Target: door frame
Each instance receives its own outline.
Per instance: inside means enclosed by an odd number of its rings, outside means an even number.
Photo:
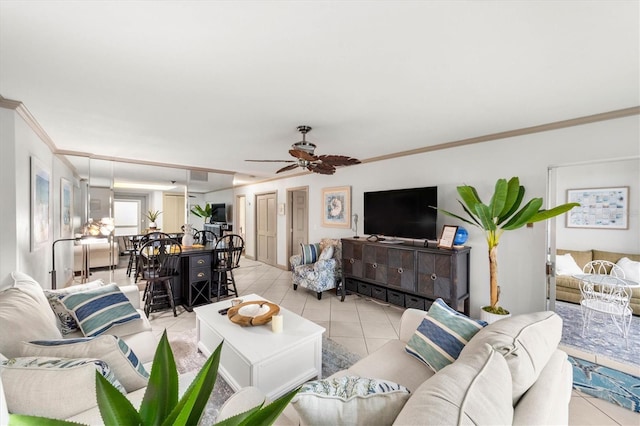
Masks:
[[[292,239],[293,229],[293,196],[294,192],[305,191],[307,194],[306,200],[307,204],[306,208],[309,213],[309,186],[302,186],[298,187],[286,188],[286,198],[287,208],[285,209],[286,221],[286,266],[288,271],[292,268],[289,262],[290,257],[293,255]],[[309,238],[309,229],[307,226],[307,242]]]

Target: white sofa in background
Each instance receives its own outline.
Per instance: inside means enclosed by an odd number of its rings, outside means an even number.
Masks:
[[[406,352],[405,346],[425,316],[425,311],[407,309],[402,317],[398,339],[389,342],[348,369],[335,373],[331,378],[349,375],[387,380],[404,386],[411,392],[392,423],[398,425],[487,424],[567,424],[572,385],[572,368],[567,359],[567,354],[557,349],[562,331],[562,320],[557,314],[547,311],[515,316],[495,322],[480,330],[467,344],[454,362],[435,373],[417,359]],[[295,397],[277,421],[277,425],[298,425],[302,419],[294,407]],[[330,414],[323,407],[327,399],[318,397],[318,425]],[[220,417],[227,417],[223,407]]]
[[[85,245],[89,252],[89,269],[102,267],[117,266],[119,261],[120,251],[118,241],[110,243],[103,242]],[[83,253],[83,245],[79,244],[75,244],[73,247],[74,259],[74,272],[78,272],[82,271]],[[111,247],[112,257],[109,255],[109,250],[110,245]]]

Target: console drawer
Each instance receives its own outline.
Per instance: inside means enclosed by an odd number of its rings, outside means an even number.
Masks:
[[[190,256],[190,266],[191,268],[206,267],[210,268],[211,266],[211,255],[209,254],[204,254],[202,255]]]
[[[358,282],[357,287],[357,291],[358,293],[363,295],[370,296],[372,295],[372,287],[371,285],[366,283]]]
[[[191,283],[201,281],[205,281],[205,280],[209,281],[211,277],[211,271],[210,267],[202,267],[198,268],[191,268],[190,271],[190,281]]]
[[[425,300],[422,298],[414,296],[409,295],[405,295],[405,306],[408,308],[413,308],[423,310],[425,310]]]
[[[405,305],[405,295],[402,293],[391,290],[387,290],[387,301],[392,304],[398,306],[404,307]]]
[[[371,286],[371,296],[376,299],[379,300],[386,302],[387,298],[387,290],[384,288],[379,287],[375,286]]]

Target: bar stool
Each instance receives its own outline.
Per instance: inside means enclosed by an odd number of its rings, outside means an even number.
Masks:
[[[139,256],[145,258],[144,262],[140,263],[145,265],[142,271],[142,279],[146,280],[146,285],[143,298],[145,302],[144,307],[144,311],[147,316],[153,311],[165,308],[168,306],[172,308],[174,316],[177,316],[172,290],[171,281],[179,275],[180,260],[182,251],[181,246],[176,240],[168,238],[162,238],[149,241],[140,248]]]
[[[214,275],[217,275],[217,300],[219,302],[223,284],[227,292],[228,296],[231,291],[237,298],[238,294],[233,274],[233,270],[239,267],[240,258],[244,250],[244,241],[241,236],[234,234],[229,234],[219,238],[215,245],[214,254],[214,262],[213,269]]]

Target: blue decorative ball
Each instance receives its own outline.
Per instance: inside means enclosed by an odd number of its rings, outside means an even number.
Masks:
[[[453,243],[455,245],[462,245],[467,241],[468,237],[468,231],[463,227],[459,226],[456,233]]]

